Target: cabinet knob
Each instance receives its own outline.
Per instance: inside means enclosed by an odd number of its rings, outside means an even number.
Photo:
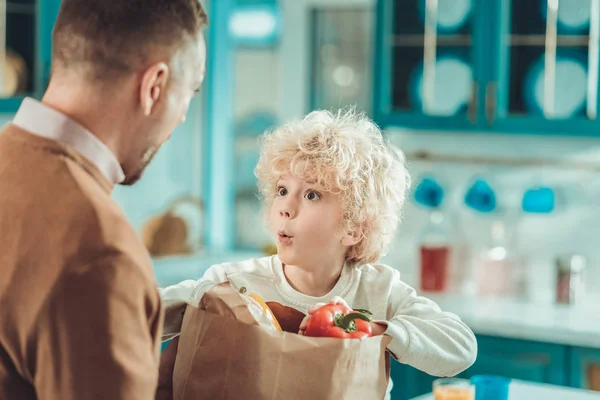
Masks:
[[[497,106],[497,82],[489,82],[486,86],[486,114],[487,124],[490,126],[494,124],[496,116]]]
[[[470,100],[468,106],[467,112],[469,121],[473,124],[477,123],[478,105],[478,99],[479,85],[477,81],[473,81],[472,86],[472,91]]]

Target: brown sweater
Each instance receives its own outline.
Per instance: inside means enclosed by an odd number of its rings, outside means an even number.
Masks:
[[[117,203],[111,197],[112,185],[93,164],[71,148],[58,142],[33,135],[9,123],[0,133],[0,400],[50,399],[54,400],[121,399],[154,399],[157,381],[162,317],[160,302],[148,254]]]

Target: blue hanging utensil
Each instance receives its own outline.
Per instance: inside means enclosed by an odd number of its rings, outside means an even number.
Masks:
[[[444,190],[434,178],[427,177],[423,178],[417,187],[414,194],[414,198],[417,203],[429,208],[438,208],[441,204],[443,200],[444,194]]]
[[[522,210],[527,213],[545,214],[550,213],[555,209],[556,203],[555,193],[550,187],[537,187],[526,190],[522,199]]]
[[[492,212],[497,208],[496,195],[491,186],[483,179],[477,179],[466,192],[464,201],[467,206],[477,211],[485,213]]]

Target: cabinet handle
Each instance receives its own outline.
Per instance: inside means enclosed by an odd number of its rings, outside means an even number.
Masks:
[[[426,0],[424,42],[424,50],[423,83],[423,113],[430,114],[433,107],[435,96],[435,74],[437,53],[437,35],[438,13],[438,0]]]
[[[486,105],[486,116],[488,127],[495,123],[497,104],[497,86],[496,82],[489,82],[486,86],[486,97],[485,101]]]
[[[479,86],[478,82],[474,81],[472,83],[472,91],[470,100],[468,106],[467,112],[469,121],[473,124],[477,123],[478,103],[478,98]]]
[[[0,0],[0,70],[3,70],[6,64],[6,36],[7,4],[6,0]],[[3,78],[3,74],[0,74],[0,97],[2,97],[5,90],[5,84]]]
[[[587,116],[589,120],[597,120],[598,104],[598,92],[599,78],[598,74],[600,53],[599,43],[600,39],[600,0],[592,0],[590,5],[591,9],[590,20],[590,27],[588,49],[588,71],[587,94]]]
[[[544,86],[544,99],[543,110],[545,118],[550,119],[555,115],[555,93],[556,71],[556,59],[557,37],[558,6],[559,0],[547,0],[547,14],[545,46]]]

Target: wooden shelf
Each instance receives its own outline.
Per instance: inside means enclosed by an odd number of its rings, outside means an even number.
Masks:
[[[529,35],[513,34],[509,36],[509,41],[511,46],[545,46],[546,40],[546,35]],[[557,46],[562,47],[580,47],[589,45],[589,35],[557,35]]]
[[[488,165],[511,167],[515,167],[565,169],[596,172],[600,172],[600,162],[569,160],[554,158],[522,157],[481,156],[479,155],[462,155],[424,151],[407,152],[405,155],[408,160],[434,163],[453,164]]]
[[[35,15],[37,11],[36,9],[36,5],[34,4],[24,4],[11,2],[7,2],[6,7],[7,14],[22,14]]]
[[[508,36],[508,41],[511,46],[545,46],[546,39],[546,35],[526,35],[514,34]],[[472,46],[472,35],[453,35],[449,36],[443,35],[437,35],[437,44],[439,47],[448,46]],[[424,47],[424,35],[417,34],[415,35],[394,35],[391,40],[392,46],[409,47]],[[557,35],[557,46],[562,47],[581,47],[588,46],[590,38],[588,35]]]
[[[472,46],[472,35],[437,35],[437,44],[439,47],[452,46]],[[396,35],[392,37],[392,46],[409,47],[424,47],[424,35],[420,35]]]

